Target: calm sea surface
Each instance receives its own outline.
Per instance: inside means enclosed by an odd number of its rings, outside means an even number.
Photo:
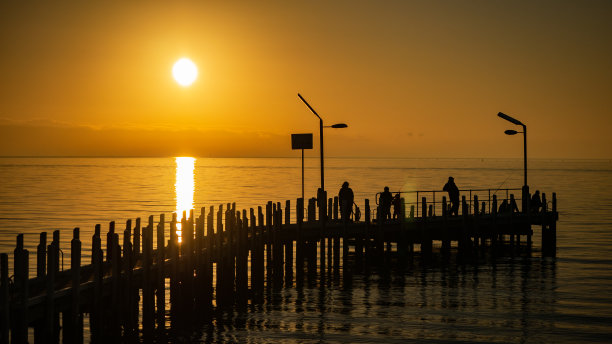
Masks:
[[[327,280],[320,285],[281,289],[270,294],[262,305],[257,305],[244,312],[217,314],[212,321],[198,325],[194,331],[172,331],[171,341],[278,343],[348,342],[540,343],[612,342],[612,162],[608,160],[529,160],[529,185],[547,194],[557,193],[559,214],[556,258],[542,258],[539,251],[541,229],[534,227],[534,251],[531,256],[520,254],[513,257],[484,258],[473,263],[432,264],[402,271],[373,269],[370,273],[355,273],[349,278]],[[72,228],[81,227],[84,253],[88,258],[95,224],[101,223],[105,232],[113,219],[121,230],[126,220],[175,212],[191,204],[196,208],[236,201],[238,209],[246,209],[274,201],[294,200],[301,195],[301,159],[269,159],[81,158],[0,158],[0,252],[13,253],[16,234],[25,233],[26,247],[34,253],[40,231],[61,230],[65,268],[69,266],[69,243]],[[333,196],[346,179],[355,192],[357,204],[363,209],[364,198],[373,199],[387,185],[393,191],[440,190],[451,174],[461,189],[490,188],[519,188],[522,184],[522,159],[337,159],[326,159],[326,188]],[[305,186],[307,198],[313,196],[320,181],[318,159],[306,159]]]

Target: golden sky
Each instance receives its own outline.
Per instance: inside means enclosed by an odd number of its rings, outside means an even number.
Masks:
[[[324,119],[326,125],[345,121],[348,129],[325,129],[325,147],[327,156],[430,157],[522,157],[522,138],[503,135],[504,129],[521,129],[495,116],[500,111],[522,120],[528,127],[529,156],[536,158],[612,158],[612,1],[449,1],[403,1],[127,1],[1,2],[0,7],[0,155],[192,156],[291,156],[290,133],[315,133],[315,154],[318,142],[318,120],[296,96],[299,91]],[[180,57],[188,57],[198,65],[199,77],[191,87],[181,87],[172,79],[171,67]]]

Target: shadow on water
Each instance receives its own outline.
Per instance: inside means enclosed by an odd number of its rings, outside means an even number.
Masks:
[[[467,259],[440,256],[427,263],[415,258],[411,265],[400,264],[394,259],[383,260],[378,264],[360,265],[353,261],[349,262],[350,269],[332,269],[300,283],[295,281],[293,287],[266,288],[263,300],[259,303],[252,302],[242,309],[234,308],[214,310],[210,313],[196,310],[187,316],[170,311],[171,328],[162,334],[158,333],[157,341],[178,343],[195,342],[207,343],[228,342],[276,343],[331,342],[446,342],[450,343],[487,342],[549,342],[547,335],[558,332],[553,319],[557,300],[556,283],[557,267],[555,258],[535,258],[527,254],[512,255],[498,254],[494,256],[480,256]]]

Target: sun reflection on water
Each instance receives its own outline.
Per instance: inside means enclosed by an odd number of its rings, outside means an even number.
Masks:
[[[182,242],[181,224],[180,222],[183,218],[183,212],[186,211],[188,216],[189,212],[194,206],[194,198],[195,180],[194,176],[195,164],[196,159],[192,157],[175,157],[176,165],[176,180],[175,187],[176,199],[177,229],[178,242]]]

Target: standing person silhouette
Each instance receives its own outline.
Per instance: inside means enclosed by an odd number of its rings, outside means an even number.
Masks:
[[[392,200],[393,210],[393,219],[396,219],[400,217],[401,209],[401,202],[400,193],[396,193]]]
[[[384,192],[381,193],[380,198],[381,217],[383,221],[389,219],[391,219],[391,214],[390,210],[392,202],[393,197],[389,190],[389,186],[385,186],[384,188]]]
[[[350,219],[352,212],[352,206],[354,202],[354,194],[347,181],[345,181],[342,185],[338,195],[340,208],[341,217],[343,221]]]
[[[540,213],[540,208],[542,208],[542,203],[539,190],[536,190],[534,194],[531,199],[530,206],[531,210],[530,208],[532,214],[536,214]]]
[[[451,208],[448,216],[452,216],[453,214],[458,215],[459,203],[459,190],[455,183],[454,182],[454,178],[452,177],[448,177],[448,182],[444,185],[443,190],[448,192],[449,198],[451,204]]]

